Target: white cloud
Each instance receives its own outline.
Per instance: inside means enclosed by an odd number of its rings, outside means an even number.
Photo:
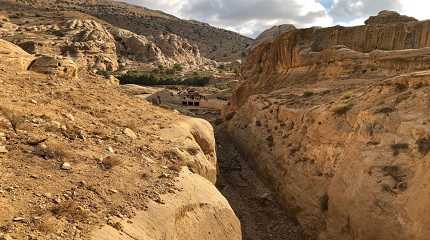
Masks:
[[[337,24],[344,23],[352,22],[358,19],[365,19],[371,15],[375,15],[382,10],[399,10],[403,7],[400,2],[402,0],[334,0],[332,6],[328,11],[330,16],[332,16],[334,20]]]
[[[183,17],[185,16],[181,16],[181,14],[180,10],[184,4],[187,4],[187,0],[124,0],[129,3],[146,7],[151,9],[164,11],[168,13],[172,14],[178,17]]]
[[[149,8],[162,10],[182,18],[193,19],[209,23],[215,26],[237,31],[243,34],[253,36],[274,25],[289,23],[294,24],[299,27],[320,26],[327,26],[333,24],[332,18],[328,15],[326,10],[321,3],[315,0],[159,0],[155,1],[147,0],[128,0],[128,2],[144,6]]]
[[[422,0],[401,0],[402,12],[401,10],[402,13],[416,18],[421,20],[425,20],[430,19],[430,10],[429,12],[430,6],[430,1]]]
[[[293,24],[299,27],[340,25],[348,26],[361,25],[370,15],[375,15],[382,10],[394,10],[419,19],[430,19],[430,1],[420,0],[126,0],[126,1],[153,9],[161,10],[182,18],[199,20],[213,25],[242,33],[249,36],[255,36],[262,31],[275,25],[286,24]],[[323,1],[326,8],[320,3]]]

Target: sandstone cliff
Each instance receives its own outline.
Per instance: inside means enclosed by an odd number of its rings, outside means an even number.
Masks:
[[[299,29],[286,32],[271,42],[265,42],[257,46],[251,51],[243,68],[243,74],[247,80],[237,91],[226,114],[227,126],[231,136],[261,175],[271,184],[291,216],[295,216],[308,232],[321,239],[363,240],[404,239],[427,239],[430,232],[428,212],[430,200],[425,196],[430,190],[427,186],[430,146],[429,109],[430,87],[429,58],[429,21],[421,22],[395,14],[397,20],[393,23],[384,21],[392,13],[383,12],[378,16],[372,17],[365,26]]]
[[[340,27],[299,29],[286,32],[273,41],[257,45],[249,55],[243,67],[243,74],[247,82],[236,95],[235,104],[242,105],[249,95],[256,92],[265,92],[296,84],[308,83],[320,81],[326,79],[343,78],[368,78],[393,76],[400,73],[428,68],[427,49],[430,45],[430,21],[413,21],[400,19],[397,23],[373,24],[354,27]],[[371,19],[385,18],[385,12]]]

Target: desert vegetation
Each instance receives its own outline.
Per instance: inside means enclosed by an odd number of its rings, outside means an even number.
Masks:
[[[209,74],[199,72],[195,72],[189,75],[183,76],[177,76],[176,71],[172,71],[172,69],[166,70],[168,71],[162,70],[160,72],[160,68],[155,71],[149,72],[129,72],[126,74],[118,76],[119,81],[120,79],[120,84],[132,84],[148,86],[161,85],[174,85],[197,86],[206,86],[209,82],[210,78]]]

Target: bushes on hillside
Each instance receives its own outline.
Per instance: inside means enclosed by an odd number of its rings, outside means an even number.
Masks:
[[[124,75],[118,76],[119,81],[120,79],[120,84],[133,84],[149,86],[160,85],[176,85],[197,86],[204,86],[209,83],[210,77],[208,76],[193,75],[188,77],[178,78],[168,75],[159,75],[152,73],[130,72]]]

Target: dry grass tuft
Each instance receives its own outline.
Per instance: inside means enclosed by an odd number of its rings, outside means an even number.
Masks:
[[[409,144],[405,143],[396,143],[398,144],[393,144],[392,143],[391,148],[393,152],[393,155],[396,156],[400,154],[400,153],[408,150],[409,148]]]
[[[5,118],[9,121],[14,131],[17,132],[18,128],[23,124],[25,119],[24,118],[21,114],[19,114],[8,108],[0,106],[0,111]]]
[[[83,208],[77,205],[75,202],[70,201],[54,206],[51,210],[51,211],[55,216],[60,217],[64,217],[68,219],[70,221],[78,222],[82,222],[88,219],[89,217],[89,213]]]
[[[43,158],[48,159],[54,159],[63,160],[70,157],[72,155],[67,151],[65,146],[60,144],[52,144],[46,145],[42,144],[37,146],[36,146],[33,151],[33,155],[34,154]]]
[[[338,115],[341,115],[346,113],[350,110],[352,109],[353,105],[352,103],[339,103],[337,104],[331,108],[331,111]]]
[[[121,165],[122,161],[119,157],[115,156],[107,156],[106,159],[105,157],[101,163],[102,168],[105,170],[110,170],[117,166]]]

